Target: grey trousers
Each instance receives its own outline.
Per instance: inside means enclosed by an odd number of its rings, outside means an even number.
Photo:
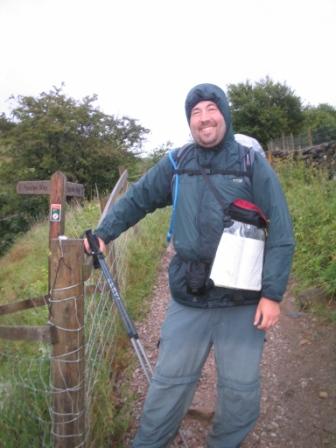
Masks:
[[[212,430],[208,438],[208,448],[237,448],[255,424],[259,414],[260,394],[260,363],[264,341],[264,332],[256,329],[253,324],[256,305],[242,306],[229,308],[201,309],[183,306],[172,300],[167,311],[166,317],[161,329],[160,350],[157,365],[147,395],[139,428],[133,443],[133,448],[165,448],[174,440],[180,424],[190,405],[204,364],[213,345],[214,349],[217,373],[217,401]]]

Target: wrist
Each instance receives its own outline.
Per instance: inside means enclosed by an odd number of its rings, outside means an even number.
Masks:
[[[260,299],[260,301],[266,301],[278,304],[279,305],[280,305],[280,301],[277,299],[276,299],[269,297],[262,296]]]

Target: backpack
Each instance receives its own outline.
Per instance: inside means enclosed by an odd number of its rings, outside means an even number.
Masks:
[[[185,169],[182,164],[187,158],[187,156],[192,154],[194,148],[193,144],[187,144],[177,150],[168,151],[168,157],[173,167],[173,172],[172,185],[175,181],[175,189],[173,199],[172,201],[173,209],[171,216],[169,228],[166,237],[167,242],[170,242],[173,234],[176,207],[179,191],[179,177],[181,174],[196,175],[202,175],[203,173],[201,169],[194,170],[190,169]],[[235,170],[225,170],[220,168],[206,169],[206,175],[220,174],[227,175],[234,175],[238,177],[243,177],[251,186],[252,168],[255,156],[255,152],[252,148],[248,148],[239,144],[238,145],[240,156],[241,168],[239,171]]]

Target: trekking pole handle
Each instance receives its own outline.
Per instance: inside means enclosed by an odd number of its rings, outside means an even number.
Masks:
[[[94,234],[93,233],[91,229],[89,229],[85,231],[85,234],[89,244],[90,248],[92,252],[92,255],[97,255],[101,254],[98,237]]]
[[[85,234],[89,244],[93,258],[93,263],[95,268],[101,268],[106,281],[107,281],[111,294],[112,298],[116,305],[125,328],[129,337],[132,338],[138,339],[138,334],[136,329],[132,320],[128,314],[119,292],[117,288],[107,265],[105,259],[104,255],[100,250],[98,237],[90,229],[85,231]]]

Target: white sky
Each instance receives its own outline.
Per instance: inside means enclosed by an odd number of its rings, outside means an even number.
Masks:
[[[98,94],[97,105],[103,112],[118,116],[126,115],[139,120],[140,124],[152,130],[145,148],[151,149],[170,140],[176,145],[182,145],[190,136],[184,113],[184,101],[187,93],[196,83],[213,82],[225,89],[228,84],[249,81],[259,81],[269,75],[274,82],[286,83],[307,104],[316,105],[326,103],[336,106],[335,24],[336,20],[336,0],[108,0],[0,0],[0,37],[1,45],[0,62],[0,112],[9,113],[11,106],[9,95],[37,95],[65,83],[65,94],[79,100],[88,95]]]

